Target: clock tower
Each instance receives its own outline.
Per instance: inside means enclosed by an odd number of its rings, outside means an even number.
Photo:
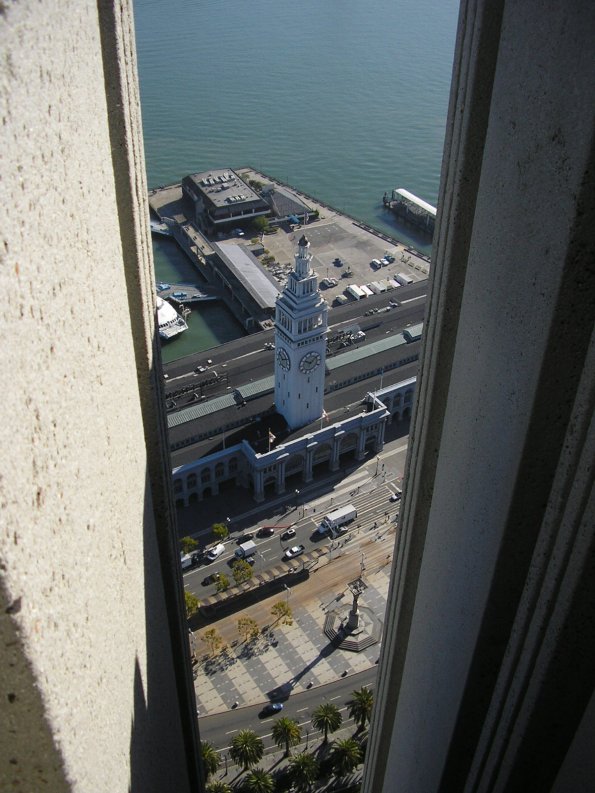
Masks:
[[[283,292],[277,299],[275,321],[275,404],[277,412],[283,416],[292,430],[302,427],[321,417],[323,410],[325,372],[326,338],[328,326],[328,307],[318,289],[318,278],[310,265],[312,256],[309,252],[310,244],[304,235],[299,240],[294,269],[290,274]]]

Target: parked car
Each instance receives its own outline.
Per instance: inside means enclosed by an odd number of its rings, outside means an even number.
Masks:
[[[215,583],[220,579],[221,575],[220,573],[214,573],[207,576],[203,579],[202,584],[203,586],[207,586],[211,584]]]
[[[281,539],[283,540],[287,540],[292,538],[296,536],[296,532],[294,528],[289,528],[281,535]]]
[[[252,532],[247,532],[238,537],[235,544],[240,545],[245,542],[252,539],[254,535],[253,534]]]
[[[218,558],[224,553],[225,549],[225,544],[219,543],[208,551],[206,557],[209,562],[215,561]]]
[[[284,559],[291,559],[296,557],[304,553],[305,549],[304,545],[298,545],[287,549],[284,554]]]
[[[393,502],[399,501],[401,498],[402,493],[399,491],[394,493],[390,496],[390,501]]]
[[[273,535],[274,533],[274,528],[272,527],[262,527],[258,529],[257,534],[258,537],[269,537]]]
[[[276,703],[272,702],[265,705],[259,714],[260,717],[264,717],[270,715],[280,712],[283,708],[283,703]]]

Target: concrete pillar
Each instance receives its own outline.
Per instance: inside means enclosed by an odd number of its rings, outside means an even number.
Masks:
[[[341,442],[343,439],[345,434],[344,431],[338,431],[334,437],[332,443],[332,450],[330,466],[330,470],[334,472],[339,469],[340,453]]]
[[[564,4],[548,0],[462,0],[425,327],[403,501],[392,570],[400,576],[390,588],[381,659],[362,790],[366,793],[405,791],[479,793],[561,792],[594,790],[593,607],[595,600],[595,495],[593,482],[595,391],[595,240],[594,173],[595,107],[593,102],[595,7],[590,0]]]
[[[3,370],[10,373],[10,390],[27,398],[4,401],[3,425],[14,428],[0,483],[2,507],[0,607],[3,730],[1,784],[2,790],[199,791],[199,743],[187,628],[184,612],[162,388],[163,383],[155,324],[155,299],[131,2],[44,0],[43,7],[31,2],[1,3],[0,36],[3,59],[0,99],[3,116],[1,162],[3,201],[0,209]],[[106,328],[106,303],[111,317],[117,317],[117,333]]]
[[[256,470],[254,474],[254,496],[255,500],[259,503],[264,501],[264,472],[260,470]]]
[[[277,463],[276,472],[276,490],[277,494],[281,494],[285,492],[286,459],[279,459]]]
[[[365,458],[365,449],[367,437],[367,429],[360,426],[358,434],[357,443],[356,459],[359,461]]]
[[[314,454],[318,444],[314,443],[309,445],[306,451],[304,470],[304,482],[307,483],[311,482],[313,479],[313,464]]]

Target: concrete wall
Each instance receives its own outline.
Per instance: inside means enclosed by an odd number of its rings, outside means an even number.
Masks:
[[[2,197],[0,204],[0,271],[3,392],[0,557],[2,581],[1,653],[3,718],[0,788],[13,790],[152,791],[197,789],[196,739],[188,660],[179,608],[181,589],[174,560],[164,421],[159,408],[160,366],[155,357],[153,284],[131,14],[128,4],[75,0],[1,3],[0,20],[2,144],[0,150]]]
[[[379,683],[364,785],[365,791],[502,791],[593,790],[595,779],[583,749],[594,726],[592,702],[595,501],[593,488],[595,384],[593,166],[595,61],[593,54],[595,15],[592,3],[522,2],[462,2],[442,176],[429,309],[406,476],[407,482],[386,623],[394,627],[383,644]],[[581,787],[564,787],[580,759]]]

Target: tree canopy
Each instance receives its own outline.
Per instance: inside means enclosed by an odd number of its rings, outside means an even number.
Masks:
[[[347,702],[350,717],[353,718],[359,729],[363,729],[366,723],[370,721],[373,703],[373,692],[364,685],[360,689],[352,692],[352,699]]]
[[[273,741],[279,746],[285,745],[285,755],[289,756],[291,752],[290,747],[296,745],[301,740],[301,728],[297,721],[288,717],[281,717],[274,722],[271,733]]]
[[[240,617],[237,622],[237,629],[243,641],[248,641],[249,639],[253,639],[257,637],[259,633],[258,623],[253,619],[249,617]]]
[[[220,755],[216,750],[213,745],[205,741],[201,741],[201,754],[207,780],[210,776],[216,772],[220,765],[221,761]]]
[[[222,647],[224,642],[222,637],[215,628],[210,628],[205,631],[201,638],[206,643],[212,656],[216,655]]]
[[[215,780],[208,783],[206,787],[206,793],[232,793],[232,789],[230,785],[220,780]]]
[[[319,765],[314,756],[310,753],[302,752],[289,759],[289,770],[293,785],[297,791],[308,791],[312,783],[316,780],[319,770]]]
[[[230,582],[229,577],[223,573],[221,573],[218,578],[215,585],[218,592],[222,592],[229,588]]]
[[[242,790],[244,790],[248,793],[272,793],[275,789],[274,780],[270,773],[262,769],[258,768],[252,770],[247,773],[242,785]]]
[[[351,773],[362,761],[362,753],[359,744],[351,737],[346,739],[337,741],[333,749],[332,756],[332,760],[333,768],[337,776],[343,776]]]
[[[184,589],[185,602],[187,617],[189,618],[198,611],[200,602],[196,596]]]
[[[180,541],[181,548],[184,554],[189,554],[198,547],[198,542],[190,536],[184,536]]]
[[[250,579],[253,574],[253,567],[245,560],[235,560],[232,565],[232,573],[236,584],[240,584]]]
[[[271,609],[271,614],[277,619],[275,620],[282,623],[280,624],[293,625],[293,617],[291,608],[287,602],[282,600],[274,604]]]
[[[226,524],[222,523],[216,523],[212,525],[211,530],[214,538],[218,540],[223,540],[227,538],[229,534],[229,530]]]
[[[260,737],[252,730],[246,729],[238,732],[231,741],[229,752],[233,762],[242,765],[244,771],[259,762],[264,753],[264,744]]]
[[[339,709],[334,703],[326,702],[318,706],[312,713],[312,723],[314,728],[324,733],[324,744],[328,743],[328,733],[336,731],[341,726],[343,719]]]

